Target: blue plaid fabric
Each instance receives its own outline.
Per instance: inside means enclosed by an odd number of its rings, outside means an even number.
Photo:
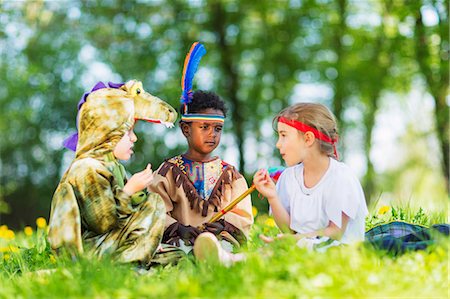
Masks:
[[[435,243],[437,235],[442,235],[449,236],[450,226],[449,224],[436,224],[430,227],[398,221],[391,222],[374,227],[365,233],[365,243],[369,244],[377,249],[384,250],[394,255],[401,254],[408,251],[422,250]]]

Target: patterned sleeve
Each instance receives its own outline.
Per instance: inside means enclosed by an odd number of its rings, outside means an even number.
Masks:
[[[104,167],[91,167],[84,165],[86,167],[79,167],[77,179],[71,184],[75,187],[79,204],[81,217],[90,230],[100,234],[108,231],[113,228],[121,226],[121,219],[127,218],[133,211],[130,196],[124,192],[116,185],[114,185],[115,180],[113,174]]]

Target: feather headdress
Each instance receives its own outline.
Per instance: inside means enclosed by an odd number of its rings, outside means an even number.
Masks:
[[[188,113],[187,109],[187,105],[192,101],[192,82],[196,72],[199,64],[202,57],[206,52],[205,46],[198,42],[194,42],[191,47],[190,50],[185,59],[181,83],[182,93],[180,101],[183,106],[184,104],[184,114]]]

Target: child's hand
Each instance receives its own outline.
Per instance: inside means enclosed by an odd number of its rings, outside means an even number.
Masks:
[[[299,239],[303,237],[304,236],[299,235],[287,234],[279,234],[275,237],[269,237],[262,234],[261,235],[260,233],[259,238],[266,243],[271,243],[277,240],[290,239],[294,238],[295,239]]]
[[[124,192],[131,196],[132,195],[137,192],[142,190],[147,187],[153,179],[153,172],[151,168],[151,164],[148,164],[145,170],[142,171],[135,174],[128,180],[123,189]]]
[[[261,235],[260,233],[259,238],[266,243],[272,243],[274,240],[274,238],[266,236],[262,234]]]
[[[269,203],[271,199],[276,197],[276,189],[275,184],[270,177],[269,172],[265,169],[259,169],[254,176],[253,181],[254,184],[259,193],[263,195],[265,197],[269,199]]]

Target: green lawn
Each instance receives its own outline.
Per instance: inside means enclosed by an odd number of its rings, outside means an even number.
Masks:
[[[228,268],[215,264],[198,263],[192,258],[183,259],[178,265],[156,268],[143,275],[126,265],[119,265],[107,259],[99,260],[85,256],[75,261],[67,257],[55,258],[44,241],[45,227],[37,231],[17,232],[13,235],[4,225],[0,229],[0,298],[60,298],[65,297],[126,298],[146,297],[157,298],[191,297],[218,298],[322,298],[338,297],[367,298],[394,297],[449,298],[448,277],[448,239],[440,239],[437,245],[425,251],[411,252],[397,257],[393,257],[360,245],[332,248],[325,253],[311,252],[296,247],[294,240],[285,240],[265,246],[258,238],[259,233],[274,235],[278,233],[272,219],[264,215],[258,217],[247,248],[243,249],[248,255],[247,261]],[[387,208],[367,218],[367,228],[395,219],[399,219],[426,225],[445,222],[446,213],[427,215],[422,211]],[[57,269],[50,274],[40,269]]]

